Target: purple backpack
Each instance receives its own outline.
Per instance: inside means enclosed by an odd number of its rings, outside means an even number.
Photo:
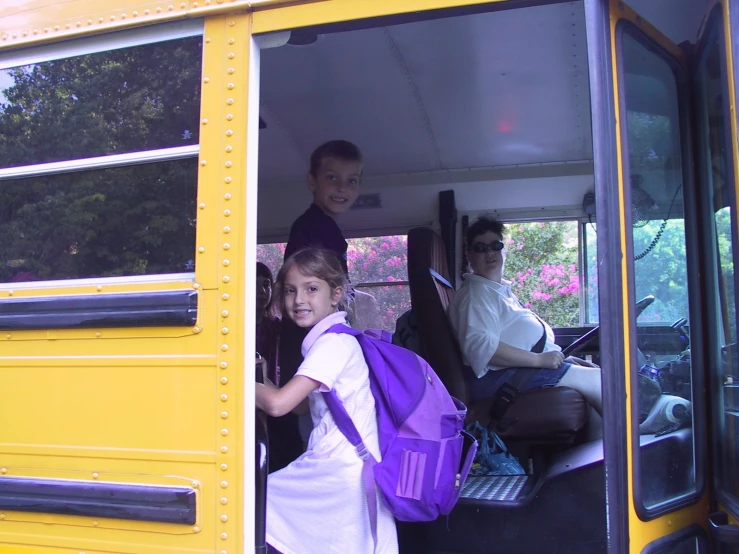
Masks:
[[[397,520],[411,522],[431,521],[450,512],[457,502],[477,449],[477,441],[464,431],[465,405],[451,396],[427,362],[412,352],[389,342],[390,334],[385,331],[369,330],[364,333],[339,323],[326,332],[350,334],[357,339],[369,368],[370,386],[376,405],[379,444],[382,460],[379,464],[365,447],[358,432],[334,390],[323,394],[338,427],[364,460],[363,475],[367,497],[373,537],[377,541],[376,482],[385,504]]]

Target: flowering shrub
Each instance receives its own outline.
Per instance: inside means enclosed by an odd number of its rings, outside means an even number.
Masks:
[[[505,277],[512,282],[513,291],[524,305],[553,327],[579,326],[580,302],[580,285],[578,261],[577,223],[573,221],[566,222],[547,222],[521,223],[507,225],[507,236],[506,241],[508,252],[505,270]]]
[[[394,332],[396,319],[410,308],[410,297],[407,284],[362,286],[361,283],[390,283],[407,280],[407,238],[403,235],[348,239],[347,263],[352,284],[363,292],[373,295],[379,304],[383,328]],[[285,243],[257,245],[257,259],[269,266],[275,278],[284,258]]]

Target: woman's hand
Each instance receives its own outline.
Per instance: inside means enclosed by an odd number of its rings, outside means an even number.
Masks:
[[[577,357],[573,356],[569,356],[563,361],[565,362],[584,367],[599,368],[599,366],[593,363]]]
[[[537,367],[544,369],[558,369],[565,359],[561,351],[549,351],[541,353],[537,354],[537,360],[538,364]]]

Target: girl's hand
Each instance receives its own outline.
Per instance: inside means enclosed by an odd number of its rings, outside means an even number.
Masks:
[[[315,390],[320,386],[320,383],[302,375],[297,375],[290,380],[286,385],[281,388],[271,388],[265,385],[258,383],[256,385],[256,403],[257,407],[273,417],[280,417],[292,411]]]
[[[258,376],[261,376],[261,382],[265,383],[268,381],[267,376],[267,372],[268,372],[266,360],[258,353],[256,353],[255,360],[255,368]]]
[[[559,351],[550,351],[537,354],[538,367],[544,369],[556,369],[560,367],[564,360],[563,354]]]

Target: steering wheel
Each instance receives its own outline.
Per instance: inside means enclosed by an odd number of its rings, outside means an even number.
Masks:
[[[599,334],[600,325],[598,325],[574,341],[561,351],[565,358],[582,349]],[[648,295],[635,303],[635,317],[638,318],[645,309],[655,301],[655,297],[652,295]]]

